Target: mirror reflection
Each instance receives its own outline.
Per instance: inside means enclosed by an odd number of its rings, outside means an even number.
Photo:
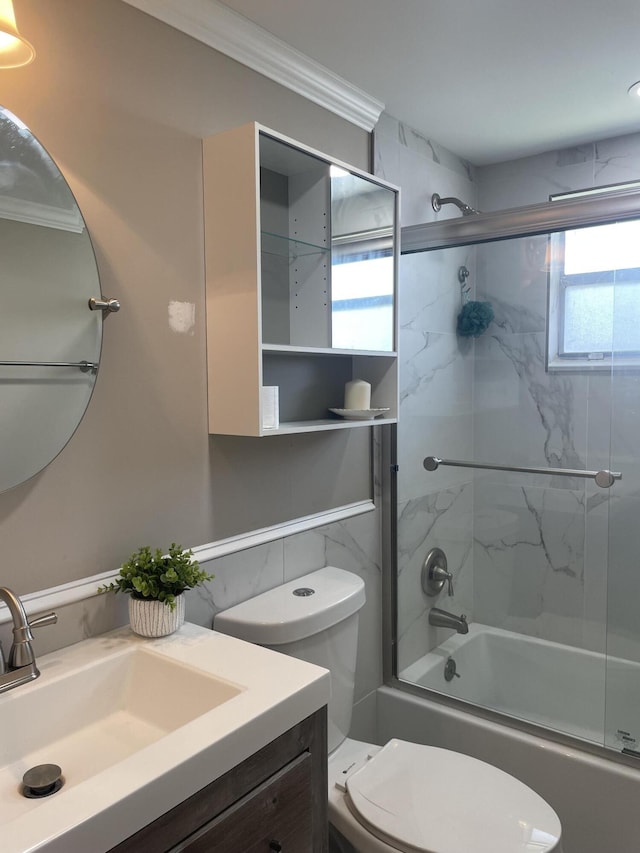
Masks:
[[[394,351],[394,312],[396,201],[395,190],[261,133],[260,138],[260,185],[262,328],[263,341],[266,345],[390,352]]]
[[[93,249],[82,215],[60,170],[24,124],[4,108],[0,108],[0,246],[3,274],[0,295],[0,492],[31,478],[54,459],[72,436],[87,407],[94,386],[101,347],[102,313],[90,311],[87,300],[101,293]]]
[[[332,232],[331,284],[332,346],[336,348],[361,350],[392,351],[394,347],[393,331],[394,327],[394,243],[395,193],[391,190],[341,169],[331,166],[331,210]]]

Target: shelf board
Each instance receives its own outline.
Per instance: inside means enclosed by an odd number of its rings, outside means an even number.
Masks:
[[[307,355],[343,357],[350,356],[382,357],[392,359],[397,358],[397,351],[386,351],[364,350],[311,347],[305,347],[277,344],[263,343],[261,348],[263,353],[271,353],[283,355]]]
[[[348,420],[328,419],[288,422],[281,422],[279,429],[265,430],[262,434],[263,436],[289,434],[293,433],[312,432],[372,426],[397,423],[397,418],[380,418],[354,421]]]
[[[318,245],[298,240],[294,238],[265,231],[261,231],[261,249],[262,253],[290,258],[313,255],[324,254],[329,253],[329,247],[325,245]]]

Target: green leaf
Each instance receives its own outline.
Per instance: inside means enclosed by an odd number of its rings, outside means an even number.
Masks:
[[[214,575],[204,572],[193,558],[193,551],[184,549],[180,544],[172,543],[166,555],[158,547],[153,553],[149,546],[143,546],[133,553],[120,569],[118,577],[112,582],[99,588],[97,592],[122,592],[131,594],[138,598],[148,598],[165,602],[171,609],[175,609],[175,596],[206,581],[214,579]]]

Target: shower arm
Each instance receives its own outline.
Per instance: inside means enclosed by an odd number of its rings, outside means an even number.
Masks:
[[[622,473],[607,470],[593,471],[580,469],[527,467],[486,464],[468,461],[443,459],[433,456],[427,456],[423,462],[423,467],[428,471],[435,471],[440,465],[454,467],[462,467],[476,469],[549,475],[554,476],[562,476],[594,479],[596,484],[601,488],[610,488],[616,480],[622,479]]]
[[[434,193],[431,198],[432,207],[435,212],[439,212],[444,204],[453,204],[462,212],[463,216],[475,215],[479,215],[479,212],[456,197],[448,197],[442,198],[438,193]]]

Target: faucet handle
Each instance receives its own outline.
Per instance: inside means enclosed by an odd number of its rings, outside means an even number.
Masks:
[[[49,613],[36,618],[28,623],[28,626],[30,629],[48,626],[57,623],[58,619],[56,612],[53,611]]]
[[[54,611],[34,619],[18,629],[14,628],[14,641],[9,654],[8,664],[10,669],[17,669],[26,666],[35,666],[35,657],[31,642],[34,639],[30,629],[53,624],[57,622],[57,615]]]
[[[449,572],[446,573],[447,587],[447,595],[452,598],[454,594],[453,587],[453,575]]]
[[[452,598],[453,594],[453,575],[448,571],[439,566],[435,566],[432,570],[430,577],[430,581],[440,584],[440,589],[446,582],[447,588],[447,595]]]
[[[446,582],[447,585],[447,593],[451,598],[453,595],[453,575],[448,570],[446,554],[440,548],[433,548],[427,555],[422,568],[421,577],[421,582],[422,588],[426,595],[432,597],[440,593]]]

